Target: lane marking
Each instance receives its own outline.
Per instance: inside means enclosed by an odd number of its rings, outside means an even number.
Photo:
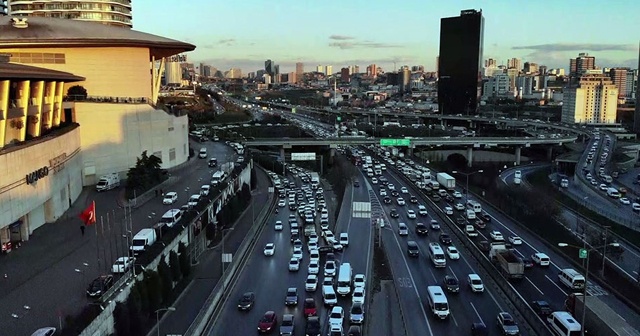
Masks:
[[[541,291],[529,278],[525,276],[524,278],[539,292],[544,296],[544,292]]]
[[[471,306],[476,314],[480,321],[481,322],[486,325],[483,320],[479,313],[474,304],[471,301],[469,302]]]
[[[568,293],[554,281],[545,274],[545,277],[553,284],[563,293],[568,296]]]

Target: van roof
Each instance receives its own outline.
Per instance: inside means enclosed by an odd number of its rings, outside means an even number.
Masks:
[[[163,215],[163,219],[165,217],[173,217],[175,214],[180,212],[180,210],[178,209],[170,209]]]

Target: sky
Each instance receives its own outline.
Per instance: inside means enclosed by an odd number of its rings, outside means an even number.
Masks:
[[[570,58],[583,51],[596,57],[596,65],[600,67],[626,66],[638,68],[638,45],[640,38],[640,0],[536,0],[526,1],[500,0],[481,1],[459,0],[406,0],[395,2],[379,0],[242,0],[233,1],[215,0],[133,0],[133,29],[195,44],[196,50],[186,54],[189,62],[207,64],[224,71],[234,67],[241,68],[244,73],[264,68],[264,60],[271,59],[280,65],[281,74],[295,70],[295,62],[304,62],[306,71],[312,71],[318,65],[332,65],[334,73],[348,65],[359,65],[362,71],[373,62],[387,71],[393,70],[394,65],[424,65],[426,71],[435,71],[439,46],[440,18],[458,16],[463,9],[481,9],[485,18],[483,59],[494,58],[501,64],[513,57],[553,68],[568,68]]]

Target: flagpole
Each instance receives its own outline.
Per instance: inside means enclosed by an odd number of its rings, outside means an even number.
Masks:
[[[106,236],[109,241],[109,254],[113,263],[115,260],[113,257],[113,252],[112,235],[110,221],[110,217],[108,211],[107,213],[107,221],[108,233]],[[106,265],[108,266],[109,265],[105,262]],[[109,271],[108,268],[107,266],[107,271]]]
[[[121,245],[122,247],[121,241],[119,246],[118,242],[122,239],[120,238],[121,234],[119,231],[121,231],[121,227],[120,226],[115,219],[115,209],[111,211],[114,219],[114,231],[111,238],[115,238],[115,243],[114,241],[116,253],[116,258],[123,257],[126,255],[122,255],[121,256],[122,252]]]
[[[97,268],[99,271],[100,273],[101,269],[101,262],[99,248],[99,240],[98,229],[97,225],[93,225],[95,226],[96,238],[96,245],[97,263]]]
[[[104,271],[108,270],[107,263],[106,246],[107,245],[103,244],[103,248],[102,248],[104,260],[104,265],[102,266],[106,268],[102,271]],[[104,223],[102,215],[101,217],[101,234],[103,241],[105,236],[104,227]],[[104,243],[104,241],[102,242]]]

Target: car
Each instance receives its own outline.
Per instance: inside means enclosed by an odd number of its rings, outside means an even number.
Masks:
[[[452,203],[456,200],[452,197],[453,196],[448,195],[444,196],[444,197],[446,201],[446,202],[451,203]]]
[[[333,287],[334,283],[334,278],[332,277],[325,276],[323,279],[322,286],[329,286]]]
[[[497,324],[503,335],[519,335],[520,333],[519,328],[513,317],[509,313],[505,312],[500,312],[497,316]]]
[[[484,290],[484,286],[482,281],[479,275],[477,274],[469,274],[467,278],[468,284],[473,292],[483,292]]]
[[[418,244],[414,241],[408,241],[407,244],[407,250],[408,256],[413,257],[418,257],[419,255],[419,249]]]
[[[458,191],[454,191],[452,195],[453,195],[454,198],[462,198],[462,194]]]
[[[501,232],[496,230],[494,230],[490,232],[490,236],[492,240],[497,241],[504,241],[504,238]]]
[[[290,314],[284,314],[280,325],[280,335],[283,336],[290,336],[294,334],[294,315]]]
[[[310,316],[312,317],[308,317],[306,324],[305,333],[306,336],[320,336],[321,334],[321,328],[320,321],[319,317],[315,316]]]
[[[114,276],[109,274],[110,275],[103,275],[99,276],[92,281],[89,285],[86,291],[87,296],[94,298],[102,296],[105,293],[112,287],[114,280]]]
[[[522,241],[520,237],[516,236],[510,236],[508,239],[511,244],[516,246],[521,245],[522,245]]]
[[[354,288],[356,288],[360,287],[365,288],[366,286],[366,278],[364,274],[355,274],[353,278],[353,284]]]
[[[406,187],[402,187],[401,189],[401,193],[406,194],[410,193],[409,192],[407,188]]]
[[[531,306],[536,313],[537,314],[543,318],[543,320],[553,312],[553,311],[550,306],[546,301],[542,300],[538,300],[536,301],[532,301]]]
[[[631,202],[628,198],[624,197],[619,199],[620,203],[627,205],[631,204]]]
[[[446,252],[448,256],[451,260],[456,260],[460,259],[460,255],[459,252],[455,246],[449,246],[446,248]]]
[[[487,326],[482,322],[476,322],[471,324],[471,335],[474,336],[488,336],[489,332]]]
[[[343,336],[343,326],[341,325],[336,324],[334,325],[330,325],[329,328],[329,332],[328,336]]]
[[[374,177],[372,178],[371,179],[371,183],[374,184],[378,184],[378,179]]]
[[[600,184],[599,187],[600,190],[605,191],[609,188],[608,187],[606,184]]]
[[[391,190],[395,190],[395,185],[391,183],[390,182],[387,186],[388,189]]]
[[[385,204],[390,204],[392,203],[392,199],[389,197],[384,197],[383,202]]]
[[[438,221],[436,220],[431,220],[430,222],[430,226],[432,230],[440,230],[440,226]]]
[[[423,205],[418,205],[418,213],[422,216],[427,216],[428,214],[426,207]]]
[[[349,237],[348,233],[344,232],[342,233],[340,233],[339,240],[339,242],[343,247],[347,247],[349,244]]]
[[[324,245],[326,246],[321,246],[316,250],[320,253],[318,254],[332,254],[333,251],[334,253],[334,250],[332,246],[330,246]]]
[[[442,199],[441,198],[438,194],[435,193],[431,195],[431,198],[433,202],[438,202]]]
[[[399,223],[398,226],[398,235],[403,236],[407,236],[408,234],[408,228],[406,224],[404,223]]]
[[[417,216],[414,210],[409,209],[408,211],[407,209],[407,217],[410,219],[416,219],[417,217]]]
[[[381,188],[379,194],[380,192],[380,195],[381,197],[386,196],[388,195],[386,190],[385,188]]]
[[[488,213],[484,212],[482,212],[477,216],[485,222],[489,222],[491,221],[491,217]]]
[[[353,302],[350,311],[350,322],[353,324],[362,324],[364,320],[364,304],[359,302]]]
[[[329,315],[329,325],[338,325],[342,326],[344,317],[344,313],[343,308],[339,306],[334,306],[336,307],[333,307]]]
[[[463,204],[459,203],[458,203],[456,204],[455,205],[455,209],[459,211],[461,211],[465,210],[465,206]]]
[[[280,207],[285,207],[286,205],[286,201],[284,199],[280,199],[282,200],[279,200],[278,205]]]
[[[445,287],[448,292],[453,293],[458,293],[459,291],[459,282],[457,278],[451,275],[446,275],[443,280],[444,287]]]
[[[439,237],[440,242],[445,245],[450,245],[452,244],[452,240],[448,233],[441,233]]]
[[[297,258],[298,260],[302,260],[303,258],[303,253],[301,248],[297,249],[294,248],[294,251],[292,255],[292,258]]]
[[[317,241],[309,241],[308,244],[308,251],[311,252],[312,250],[316,250],[318,249],[318,245]]]
[[[358,180],[356,180],[353,182],[353,186],[355,187],[359,187],[360,185]]]
[[[399,218],[399,215],[396,209],[392,209],[389,214],[391,218]]]
[[[124,273],[128,271],[131,267],[133,267],[135,260],[135,258],[131,257],[121,257],[116,260],[116,261],[112,267],[112,273],[118,274],[119,273]]]
[[[308,297],[306,297],[303,306],[303,312],[306,317],[315,316],[317,315],[317,308],[316,303],[314,298]]]
[[[416,234],[419,235],[428,235],[428,229],[426,225],[422,223],[417,223],[415,229]]]
[[[55,335],[57,329],[54,327],[43,327],[45,328],[40,328],[35,331],[30,335],[32,336],[51,336]]]
[[[265,256],[273,256],[275,251],[275,244],[273,243],[267,243],[265,246],[264,251],[263,251]]]
[[[350,325],[349,330],[348,328],[347,336],[362,336],[362,330],[361,326],[357,325]]]
[[[327,261],[326,263],[325,261],[324,271],[324,275],[325,277],[328,276],[334,277],[336,275],[336,271],[337,267],[335,261]]]
[[[300,265],[300,261],[298,258],[294,257],[292,257],[288,265],[288,268],[290,272],[295,272],[299,271]]]
[[[283,230],[283,226],[282,221],[279,220],[275,222],[274,226],[274,230],[277,231],[281,231]]]
[[[484,221],[479,218],[478,218],[474,221],[474,225],[479,229],[483,229],[486,228],[486,225]]]
[[[454,213],[453,208],[450,206],[446,206],[443,211],[447,215],[453,215]]]
[[[178,194],[175,192],[168,192],[164,194],[163,200],[163,204],[166,205],[170,205],[176,202],[178,197]]]
[[[546,254],[542,253],[536,253],[532,255],[531,258],[535,264],[536,264],[539,266],[549,266],[550,264],[550,259]]]
[[[529,258],[521,258],[521,260],[523,264],[525,269],[529,269],[533,267],[534,266],[534,262]]]
[[[401,197],[399,197],[398,199],[397,197],[397,201],[396,199],[398,205],[401,206],[402,206],[406,205],[406,201]]]
[[[355,287],[352,294],[352,302],[356,303],[356,302],[365,304],[364,303],[365,301],[365,294],[366,292],[365,287]]]
[[[392,195],[390,196],[397,197],[400,195],[398,191],[396,190],[391,190],[390,194]]]
[[[417,204],[418,202],[418,201],[417,197],[412,195],[410,198],[410,202],[413,204]]]
[[[273,311],[267,311],[259,321],[258,326],[258,332],[265,333],[272,331],[276,326],[277,324],[277,316],[275,312]]]
[[[285,304],[286,306],[293,305],[297,305],[298,301],[298,295],[297,288],[295,287],[291,287],[287,289],[287,291],[285,299]]]
[[[632,207],[633,211],[640,212],[640,203],[634,202],[632,205]]]
[[[335,251],[342,251],[344,246],[338,241],[334,238],[335,239],[331,239],[328,243],[332,245],[332,246]]]
[[[243,311],[247,311],[252,309],[254,305],[255,301],[255,293],[253,292],[245,292],[240,298],[238,301],[238,305],[237,306],[239,310]]]

